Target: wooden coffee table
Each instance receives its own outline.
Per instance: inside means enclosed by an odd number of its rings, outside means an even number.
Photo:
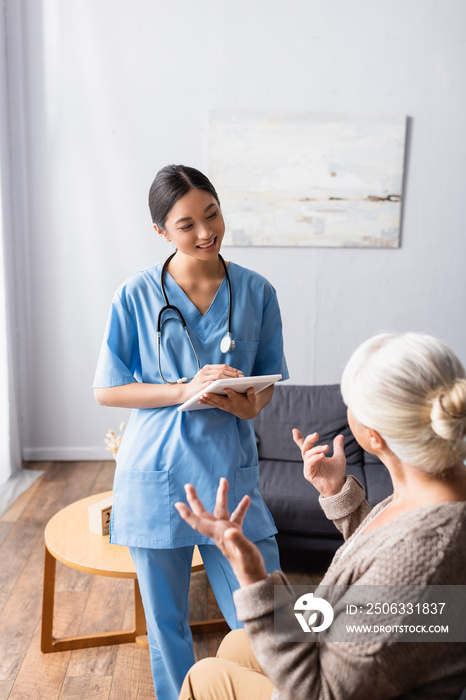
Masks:
[[[89,531],[88,505],[110,497],[113,492],[109,491],[84,498],[62,509],[50,519],[45,529],[45,557],[42,614],[41,647],[43,653],[86,648],[137,641],[142,646],[147,646],[145,617],[135,567],[127,547],[110,544],[108,535],[102,536]],[[96,575],[119,578],[129,578],[134,579],[135,616],[133,629],[58,638],[53,637],[53,625],[56,564],[57,560],[69,567]],[[193,633],[201,633],[225,631],[229,629],[224,619],[196,621],[190,624]],[[196,572],[204,568],[198,548],[195,546],[191,571]]]

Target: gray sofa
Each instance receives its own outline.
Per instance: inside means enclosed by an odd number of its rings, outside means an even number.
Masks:
[[[348,425],[345,405],[342,400],[339,385],[310,386],[277,384],[272,400],[254,421],[258,443],[261,493],[275,520],[279,533],[277,538],[281,553],[287,550],[309,550],[333,553],[342,543],[342,537],[332,522],[326,519],[318,503],[318,494],[314,487],[304,479],[301,452],[292,439],[292,428],[299,428],[304,435],[317,431],[320,437],[319,444],[329,444],[332,455],[333,438],[338,434],[343,434],[348,473],[357,477],[365,487],[368,500],[373,506],[391,493],[392,487],[387,469],[377,458],[364,451],[354,439]]]

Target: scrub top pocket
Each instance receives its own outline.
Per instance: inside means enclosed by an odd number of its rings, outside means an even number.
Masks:
[[[236,469],[235,488],[235,500],[237,504],[246,494],[250,496],[252,500],[259,495],[259,465],[248,467],[240,467]]]
[[[251,376],[253,373],[253,369],[258,347],[258,341],[248,341],[235,339],[235,349],[227,354],[226,362],[239,369],[247,376]]]
[[[142,547],[149,546],[149,541],[157,540],[160,546],[167,546],[171,540],[169,470],[155,471],[117,470],[115,476],[114,499],[111,524],[111,542],[117,544],[129,544]]]

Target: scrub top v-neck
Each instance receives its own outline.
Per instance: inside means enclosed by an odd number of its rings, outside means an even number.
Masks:
[[[203,319],[211,313],[215,313],[215,306],[220,313],[220,319],[224,314],[224,309],[218,306],[224,301],[223,287],[227,286],[226,276],[225,275],[218,287],[208,308],[203,314],[169,272],[165,270],[165,287],[168,292],[169,303],[173,303],[176,307],[180,304],[193,311],[190,316],[191,328],[194,328],[198,320]],[[221,297],[220,302],[217,302],[217,297]],[[226,298],[228,303],[228,289]],[[174,297],[177,301],[172,301]]]
[[[225,476],[230,484],[228,499],[231,512],[247,492],[252,499],[244,523],[244,532],[254,542],[277,533],[273,520],[259,493],[259,474],[257,448],[252,420],[242,420],[220,409],[178,413],[176,405],[161,408],[133,410],[117,455],[110,542],[137,547],[170,548],[195,544],[211,544],[210,539],[194,531],[182,520],[174,507],[176,501],[185,500],[184,484],[188,482],[195,486],[203,503],[209,510],[213,510],[219,478]],[[282,327],[276,292],[265,277],[230,262],[229,271],[232,293],[232,333],[236,343],[235,350],[225,354],[220,351],[220,341],[226,332],[228,321],[228,289],[224,278],[208,310],[202,314],[172,277],[167,273],[164,278],[169,303],[177,306],[184,316],[201,364],[229,364],[243,371],[245,376],[281,373],[285,378],[289,378],[283,350]],[[93,387],[111,387],[135,382],[162,383],[158,368],[156,326],[158,314],[164,303],[160,282],[162,265],[158,264],[131,277],[117,290],[112,305]],[[169,311],[163,318],[161,350],[162,370],[167,380],[174,381],[183,376],[192,377],[197,371],[197,363],[178,317]]]

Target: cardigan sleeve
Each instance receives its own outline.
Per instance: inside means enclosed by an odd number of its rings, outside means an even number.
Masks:
[[[277,641],[274,637],[274,617],[281,615],[294,617],[293,606],[296,598],[283,572],[276,571],[263,580],[234,592],[234,599],[239,619],[243,621],[255,655],[263,670],[274,684],[273,700],[339,700],[356,696],[360,700],[371,700],[376,697],[380,700],[397,697],[399,693],[379,667],[373,656],[381,643],[364,644],[358,653],[348,654],[343,645],[314,642]]]
[[[326,498],[319,496],[319,503],[327,518],[333,521],[335,525],[342,534],[346,540],[353,534],[369,513],[371,508],[365,497],[365,489],[356,477],[348,474],[344,485],[339,493]]]

